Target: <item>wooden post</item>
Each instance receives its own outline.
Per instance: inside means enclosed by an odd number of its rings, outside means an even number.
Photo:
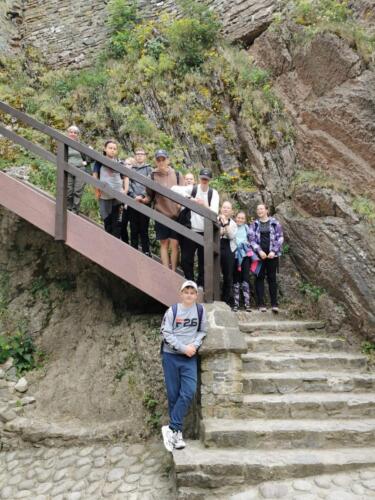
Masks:
[[[214,285],[215,279],[214,272],[215,274],[214,257],[214,229],[213,222],[205,218],[204,221],[204,299],[206,303],[211,303],[214,299]]]
[[[213,301],[219,301],[221,296],[220,281],[221,272],[220,259],[220,229],[217,224],[211,223],[213,228],[213,253],[214,265],[213,282],[214,294]]]
[[[62,241],[66,241],[67,221],[67,173],[64,168],[64,164],[68,159],[68,147],[63,143],[58,141],[57,158],[57,177],[56,200],[55,225],[55,240]]]

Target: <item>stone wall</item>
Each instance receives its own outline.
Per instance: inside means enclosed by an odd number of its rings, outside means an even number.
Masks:
[[[9,53],[18,49],[20,45],[20,39],[19,28],[22,18],[22,7],[20,1],[10,0],[4,0],[0,2],[0,54],[5,53]]]
[[[40,50],[51,66],[56,67],[68,66],[75,67],[83,67],[90,63],[104,46],[107,35],[106,20],[106,8],[107,0],[78,0],[74,2],[70,0],[23,0],[23,21],[20,26],[19,33],[25,46],[33,46]],[[267,28],[278,0],[270,0],[208,0],[208,4],[217,12],[223,23],[223,32],[230,41],[239,40],[249,43],[263,31]],[[162,12],[175,12],[177,8],[174,0],[140,0],[139,4],[145,16],[155,17]],[[3,38],[3,45],[8,36],[2,37],[3,29],[2,25],[8,22],[0,6],[0,48]],[[8,0],[4,3],[15,3]]]
[[[100,0],[78,0],[74,3],[70,0],[24,0],[23,22],[20,29],[24,46],[34,46],[41,51],[50,65],[54,67],[58,67],[70,65],[74,67],[81,67],[92,61],[102,48],[105,42],[107,32],[105,23],[106,15],[106,1]]]

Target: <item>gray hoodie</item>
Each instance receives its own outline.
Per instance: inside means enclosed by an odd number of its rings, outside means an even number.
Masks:
[[[185,309],[180,302],[177,306],[177,316],[173,325],[173,313],[172,306],[168,309],[164,316],[161,328],[164,342],[163,345],[163,352],[178,354],[185,354],[187,345],[192,344],[198,349],[201,345],[204,338],[207,332],[207,325],[205,309],[203,307],[203,312],[200,330],[198,332],[198,325],[199,321],[198,314],[198,310],[195,303],[192,307]]]
[[[128,195],[133,198],[137,196],[146,196],[146,189],[143,185],[136,181],[130,179]],[[151,177],[152,167],[149,165],[146,164],[142,165],[134,165],[131,169],[140,174],[150,178]]]

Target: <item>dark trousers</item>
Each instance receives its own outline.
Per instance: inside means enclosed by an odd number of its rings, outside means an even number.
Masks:
[[[262,261],[262,266],[258,276],[256,278],[255,283],[257,302],[257,306],[264,306],[264,284],[265,276],[267,275],[271,304],[271,306],[276,306],[276,308],[278,304],[277,297],[277,284],[276,275],[278,267],[278,257],[273,259],[266,259]]]
[[[121,237],[121,228],[122,210],[123,206],[120,204],[112,207],[112,211],[104,220],[104,225],[105,231],[120,239]]]
[[[141,240],[142,252],[148,254],[150,253],[149,232],[149,218],[143,214],[129,207],[128,209],[130,222],[131,246],[137,249],[139,244],[139,239]]]
[[[242,261],[241,266],[241,270],[238,270],[238,262],[236,258],[235,260],[235,264],[234,268],[233,279],[234,283],[239,283],[246,282],[250,283],[250,268],[251,262],[250,257],[245,257]]]
[[[164,374],[165,383],[167,391],[170,424],[170,428],[176,431],[183,431],[183,422],[195,395],[197,384],[197,356],[189,357],[183,355],[167,353],[162,353],[162,363]]]
[[[204,287],[204,250],[203,246],[199,245],[193,241],[183,237],[180,239],[181,255],[181,266],[183,270],[185,278],[188,280],[194,280],[194,262],[196,251],[198,254],[198,272],[197,285]],[[204,233],[196,233],[202,235]]]
[[[235,261],[235,252],[232,252],[230,246],[230,241],[225,238],[221,238],[220,243],[220,257],[221,269],[223,277],[222,300],[232,307],[233,304],[233,272]]]
[[[121,230],[121,238],[125,243],[129,243],[128,229],[129,219],[129,208],[124,208],[122,213]]]

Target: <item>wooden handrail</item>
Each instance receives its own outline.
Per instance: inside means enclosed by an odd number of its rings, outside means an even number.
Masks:
[[[217,217],[213,211],[194,202],[148,178],[122,165],[117,161],[111,160],[107,157],[86,145],[71,139],[63,134],[48,126],[39,122],[25,113],[13,108],[0,100],[0,110],[27,124],[37,130],[49,136],[94,160],[98,161],[102,164],[143,185],[177,203],[190,209],[199,215],[209,219],[216,223]],[[22,137],[18,136],[25,141]],[[21,142],[17,142],[21,145]]]
[[[220,235],[216,216],[214,212],[142,175],[99,153],[87,146],[71,139],[60,132],[38,121],[26,114],[0,101],[0,112],[5,113],[47,135],[57,141],[57,156],[40,146],[20,136],[8,128],[0,124],[0,134],[33,153],[57,165],[57,178],[55,222],[55,239],[66,241],[67,227],[67,210],[66,206],[67,194],[67,177],[68,173],[83,180],[85,183],[100,189],[106,194],[166,226],[189,239],[204,247],[205,265],[205,299],[208,303],[219,299],[219,290],[220,270],[219,261],[220,245]],[[190,209],[204,218],[204,235],[199,234],[144,204],[139,203],[127,195],[113,189],[105,183],[100,181],[81,169],[68,164],[68,151],[69,147],[137,182],[157,193],[181,205]]]

